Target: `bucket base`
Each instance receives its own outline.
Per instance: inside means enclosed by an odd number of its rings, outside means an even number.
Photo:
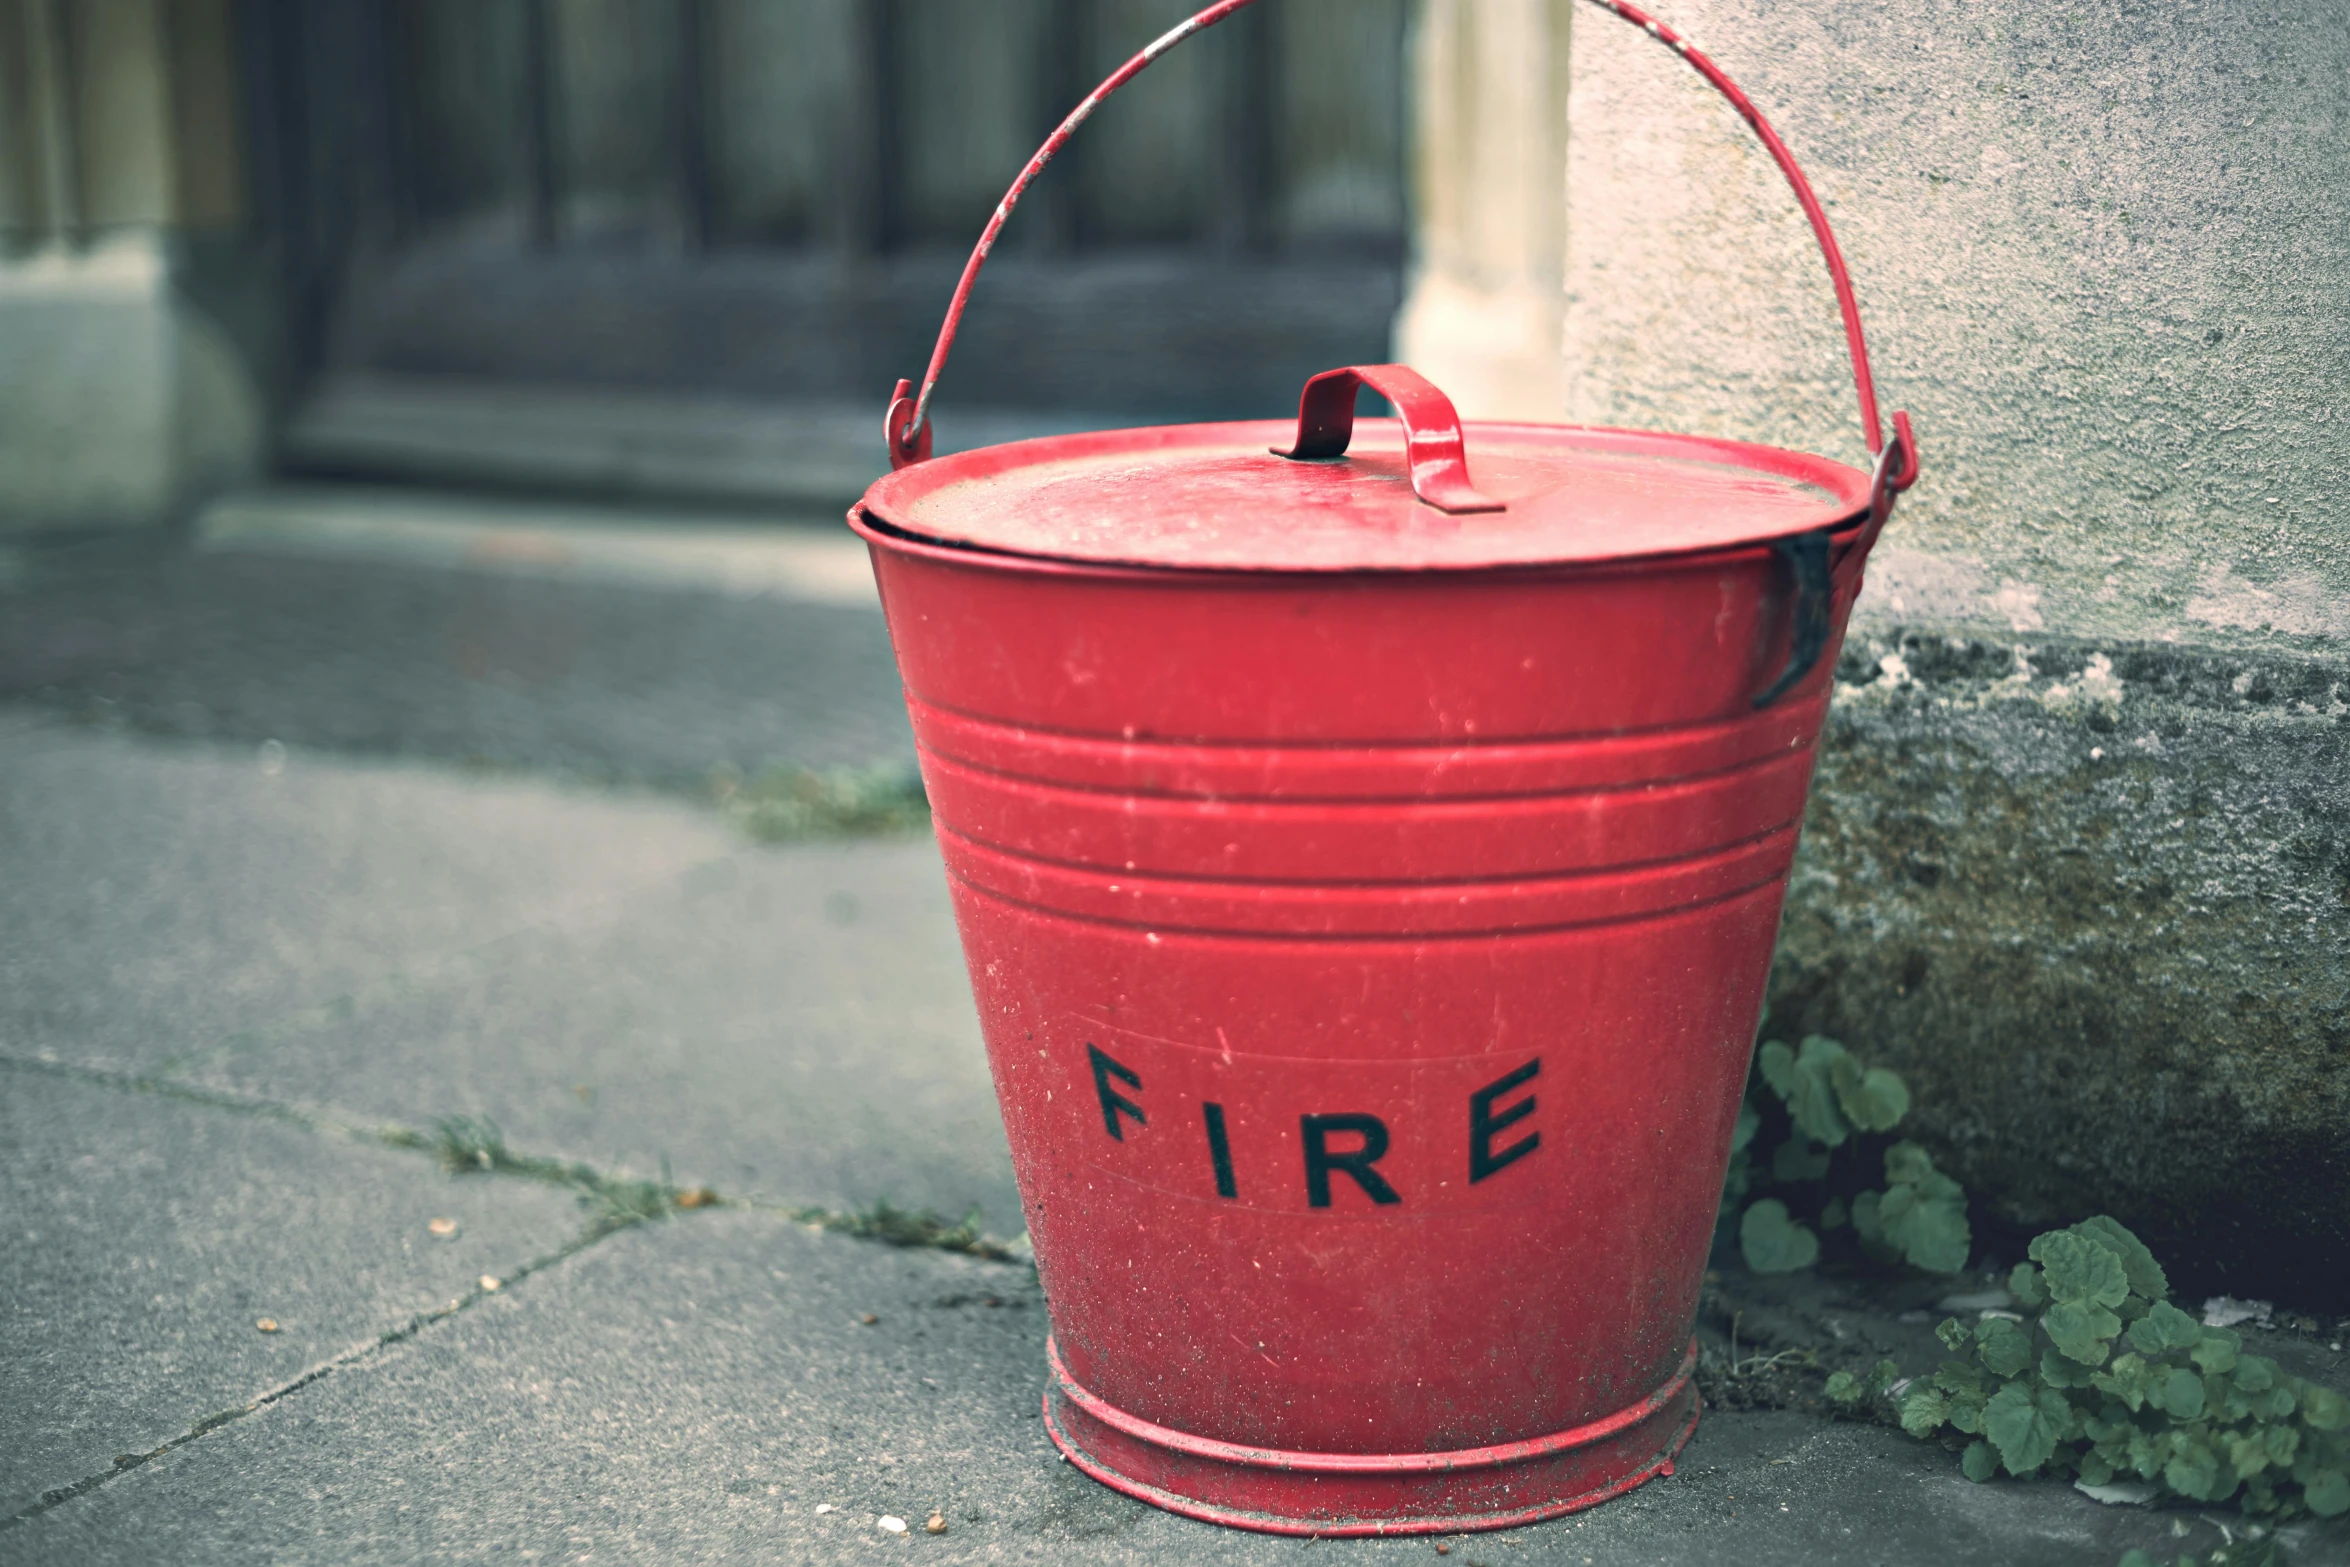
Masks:
[[[1141,1420],[1102,1400],[1073,1381],[1049,1339],[1050,1379],[1043,1410],[1047,1433],[1068,1461],[1111,1488],[1175,1513],[1233,1527],[1287,1535],[1364,1536],[1466,1532],[1524,1525],[1593,1506],[1659,1475],[1668,1475],[1698,1421],[1694,1344],[1673,1378],[1642,1403],[1577,1428],[1521,1442],[1447,1452],[1408,1454],[1330,1454],[1262,1449],[1207,1439]]]

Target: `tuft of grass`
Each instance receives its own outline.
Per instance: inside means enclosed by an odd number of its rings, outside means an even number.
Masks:
[[[606,1175],[588,1165],[514,1153],[493,1120],[460,1116],[440,1118],[428,1134],[393,1128],[381,1135],[388,1144],[431,1151],[446,1171],[459,1175],[486,1174],[516,1176],[574,1189],[591,1212],[591,1231],[600,1233],[664,1218],[673,1213],[723,1205],[726,1200],[710,1187],[679,1188],[671,1181],[665,1160],[660,1180],[623,1179]],[[996,1261],[1022,1260],[1010,1245],[986,1235],[976,1207],[957,1222],[926,1209],[904,1209],[883,1198],[864,1209],[840,1212],[816,1206],[784,1209],[794,1220],[832,1232],[900,1247],[941,1250]]]
[[[713,795],[726,815],[754,838],[767,843],[912,831],[928,827],[930,811],[918,772],[903,764],[882,764],[862,768],[836,768],[820,771],[797,767],[777,767],[746,779],[724,772],[712,778]]]
[[[1013,1253],[1003,1244],[986,1236],[981,1227],[981,1216],[976,1208],[958,1222],[951,1222],[931,1210],[904,1210],[884,1199],[876,1201],[869,1209],[840,1213],[819,1209],[800,1210],[798,1217],[825,1230],[902,1247],[951,1251],[998,1261],[1014,1260]]]
[[[412,1132],[386,1134],[385,1140],[399,1146],[428,1148],[451,1174],[497,1174],[517,1176],[573,1189],[591,1213],[591,1228],[601,1233],[666,1217],[672,1212],[722,1205],[723,1199],[709,1187],[679,1188],[670,1181],[665,1162],[661,1181],[608,1177],[587,1164],[513,1153],[494,1120],[459,1116],[436,1120],[431,1137]]]
[[[453,1174],[474,1172],[540,1174],[538,1169],[523,1168],[526,1162],[516,1159],[509,1151],[494,1120],[457,1116],[438,1119],[428,1144],[444,1168]],[[543,1164],[547,1161],[528,1161],[532,1164]]]

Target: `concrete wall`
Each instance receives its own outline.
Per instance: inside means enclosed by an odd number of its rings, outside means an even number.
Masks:
[[[1887,405],[1913,409],[1927,466],[1879,548],[1848,646],[1775,976],[1773,1028],[1832,1032],[1912,1078],[1923,1132],[1972,1189],[1986,1234],[2106,1209],[2142,1226],[2199,1280],[2332,1302],[2350,1291],[2350,901],[2350,92],[2350,10],[2333,1],[1928,0],[1895,9],[1823,0],[1673,0],[1666,10],[1772,117],[1825,198],[1858,285]],[[1832,296],[1794,201],[1746,127],[1674,54],[1594,6],[1579,7],[1568,30],[1558,386],[1550,413],[1578,421],[1681,428],[1863,457]],[[1460,292],[1462,272],[1443,236],[1428,238],[1416,301]],[[1422,103],[1421,135],[1457,144],[1456,90]]]
[[[2350,638],[2350,100],[2350,9],[2329,0],[2214,0],[2153,6],[2119,1],[1933,0],[1892,8],[1806,0],[1680,0],[1671,11],[1764,108],[1822,191],[1859,286],[1888,399],[1913,408],[1932,474],[1890,537],[1879,613],[1927,613],[2014,629],[2248,641]],[[1833,303],[1793,201],[1746,127],[1670,52],[1587,6],[1571,43],[1566,352],[1569,418],[1713,430],[1858,457]]]
[[[261,399],[247,352],[179,287],[183,252],[241,228],[245,205],[230,3],[219,0],[0,0],[0,531],[148,522],[170,515],[195,494],[252,470],[264,437]]]

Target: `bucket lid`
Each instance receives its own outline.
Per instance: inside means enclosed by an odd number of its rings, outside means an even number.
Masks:
[[[1463,429],[1441,392],[1399,366],[1334,371],[1310,384],[1299,424],[1267,421],[1152,427],[1046,438],[981,448],[907,465],[878,481],[863,500],[868,518],[918,540],[979,551],[1084,563],[1164,568],[1325,572],[1439,570],[1602,562],[1732,549],[1859,521],[1870,507],[1871,475],[1822,457],[1723,439],[1569,426],[1475,422]],[[1356,381],[1373,382],[1395,399],[1403,418],[1352,421]]]

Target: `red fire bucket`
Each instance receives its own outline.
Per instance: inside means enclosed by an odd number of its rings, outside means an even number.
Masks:
[[[1692,1320],[1836,652],[1869,546],[1916,467],[1905,418],[1881,442],[1855,309],[1823,217],[1777,139],[1707,60],[1627,5],[1615,4],[1734,96],[1796,184],[1843,298],[1875,472],[1769,447],[1678,435],[1459,420],[1439,391],[1397,365],[1336,370],[1307,384],[1299,419],[1090,433],[928,458],[926,403],[969,286],[1010,202],[974,254],[918,404],[903,383],[889,419],[895,470],[850,515],[872,549],[1052,1324],[1047,1428],[1069,1461],[1117,1489],[1179,1512],[1254,1529],[1327,1534],[1450,1531],[1521,1523],[1586,1506],[1669,1470],[1697,1420]],[[1226,0],[1131,61],[1050,140],[1013,195],[1091,107],[1163,48],[1247,2]],[[1401,418],[1354,423],[1358,382],[1387,394]]]

